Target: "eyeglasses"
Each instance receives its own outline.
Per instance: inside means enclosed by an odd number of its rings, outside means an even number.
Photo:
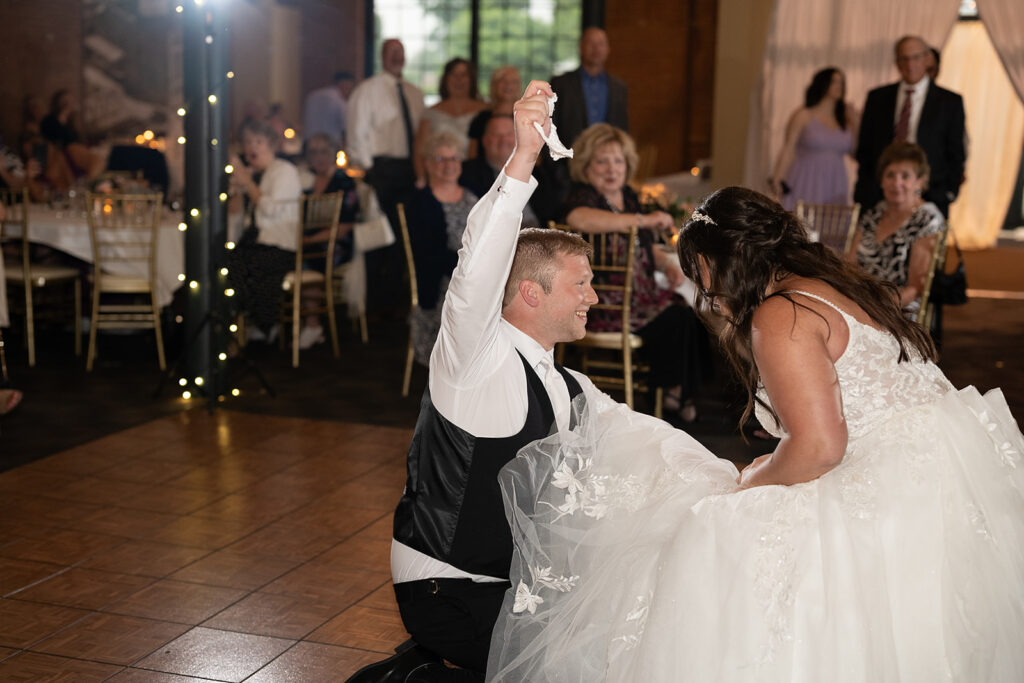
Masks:
[[[461,163],[461,159],[456,156],[434,156],[430,158],[433,162],[438,164],[445,163]]]
[[[328,149],[309,148],[306,153],[310,156],[329,155],[333,155],[332,151]]]

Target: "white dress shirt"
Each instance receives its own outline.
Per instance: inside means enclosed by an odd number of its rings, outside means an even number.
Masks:
[[[900,114],[907,96],[906,92],[908,88],[913,88],[911,107],[908,130],[907,141],[916,144],[917,140],[916,134],[928,88],[930,84],[930,78],[926,75],[919,81],[912,85],[901,80],[898,85],[896,104],[894,115],[894,128],[898,123]]]
[[[412,140],[407,141],[403,116],[397,90],[400,81],[387,72],[371,77],[357,86],[348,99],[346,150],[351,161],[366,169],[372,168],[374,156],[409,158]],[[409,110],[413,136],[424,110],[423,92],[405,80],[401,82]]]
[[[259,182],[260,199],[255,208],[254,215],[254,222],[258,230],[257,243],[278,247],[288,251],[295,251],[297,246],[297,236],[300,221],[298,204],[302,193],[300,176],[295,166],[289,162],[276,157],[264,172]]]
[[[502,318],[501,307],[504,290],[515,252],[523,209],[538,183],[533,177],[527,184],[507,177],[502,171],[491,188],[470,213],[457,266],[451,278],[442,311],[441,328],[430,358],[429,391],[434,408],[447,420],[474,436],[500,439],[520,432],[528,414],[527,382],[519,352],[544,382],[546,362],[551,362],[551,350],[542,348],[541,344]],[[501,581],[505,579],[470,574],[393,540],[391,558],[394,583],[431,578],[467,578],[477,581]],[[585,375],[569,370],[582,388],[590,415],[612,421],[633,411],[598,390]],[[552,398],[559,430],[568,428],[568,390],[563,378],[556,372],[544,386]],[[650,417],[653,430],[664,430],[665,439],[677,439],[681,448],[702,448],[690,436]]]

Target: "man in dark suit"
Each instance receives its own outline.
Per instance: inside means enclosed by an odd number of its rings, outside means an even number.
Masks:
[[[513,116],[506,114],[495,114],[487,121],[481,141],[481,154],[462,162],[462,172],[459,179],[459,184],[467,188],[478,197],[483,197],[489,190],[515,148],[515,134]],[[539,186],[529,201],[523,212],[522,227],[546,227],[548,220],[553,220],[557,206],[550,206],[551,201],[550,192]]]
[[[558,97],[553,119],[561,139],[568,147],[590,125],[601,122],[607,123],[628,131],[628,91],[625,82],[605,72],[605,64],[610,50],[607,35],[602,28],[590,27],[584,30],[580,40],[580,68],[553,78],[550,85]]]
[[[868,94],[862,118],[856,154],[859,170],[853,198],[866,210],[874,206],[882,197],[876,166],[883,149],[895,140],[914,142],[924,150],[931,170],[928,190],[924,194],[925,199],[934,203],[947,216],[950,203],[956,199],[963,178],[965,159],[965,114],[961,96],[938,86],[926,75],[931,50],[920,37],[904,36],[895,45],[896,65],[902,77],[900,82],[874,89]]]

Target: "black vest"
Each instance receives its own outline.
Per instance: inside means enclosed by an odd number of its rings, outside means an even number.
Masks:
[[[543,383],[520,353],[527,381],[528,411],[524,425],[516,435],[500,438],[475,437],[447,420],[433,407],[428,388],[424,392],[417,424],[407,458],[407,484],[394,516],[394,538],[405,545],[469,573],[508,579],[512,553],[512,541],[498,480],[498,472],[523,446],[553,433],[554,413]],[[566,381],[571,399],[583,392],[579,384],[562,366],[555,365]]]

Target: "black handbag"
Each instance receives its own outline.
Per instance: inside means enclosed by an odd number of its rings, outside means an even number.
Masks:
[[[939,269],[934,273],[931,289],[930,300],[934,303],[953,306],[966,304],[967,300],[967,283],[963,255],[951,231],[949,235],[957,255],[958,262],[956,268],[948,274],[943,269]]]

